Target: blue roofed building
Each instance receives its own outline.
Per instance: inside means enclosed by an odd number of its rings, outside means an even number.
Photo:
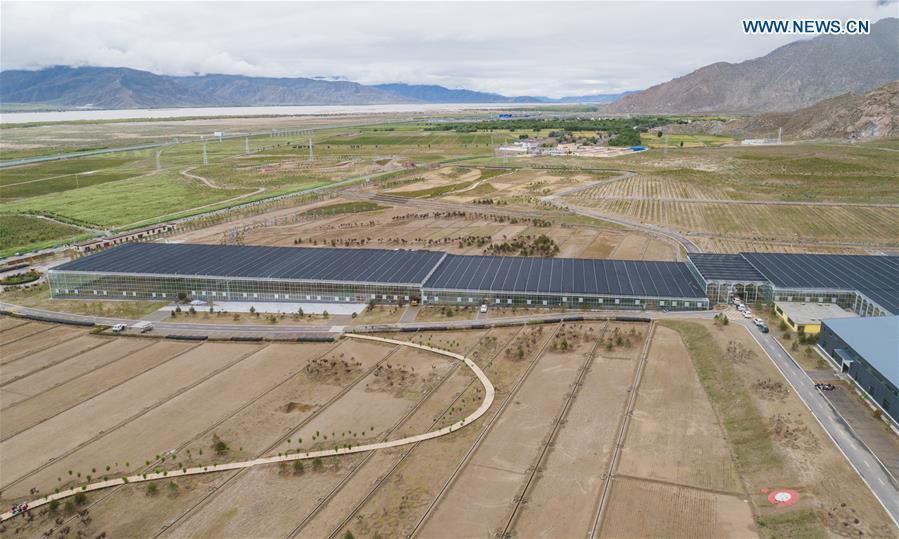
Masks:
[[[899,424],[899,316],[879,316],[881,317],[845,318],[823,320],[819,340],[819,345],[895,423]]]

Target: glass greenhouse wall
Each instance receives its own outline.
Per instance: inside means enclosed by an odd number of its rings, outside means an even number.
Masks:
[[[52,271],[48,275],[52,297],[57,298],[153,300],[174,300],[183,296],[190,300],[216,301],[272,301],[340,303],[367,303],[374,300],[378,303],[391,303],[406,302],[421,295],[417,286],[371,283],[349,283],[318,281],[299,281],[255,279],[217,278],[62,272]]]

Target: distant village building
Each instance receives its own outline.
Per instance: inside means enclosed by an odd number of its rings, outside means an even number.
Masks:
[[[83,253],[99,250],[133,241],[138,241],[151,238],[172,231],[176,228],[174,223],[164,223],[155,225],[112,236],[97,238],[75,244],[76,251]]]

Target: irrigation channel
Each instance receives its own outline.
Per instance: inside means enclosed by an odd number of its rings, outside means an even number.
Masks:
[[[609,502],[613,478],[619,462],[621,453],[637,400],[639,388],[648,358],[648,355],[656,325],[655,321],[652,321],[649,326],[638,366],[637,366],[625,410],[618,428],[614,445],[613,453],[609,461],[609,466],[604,478],[603,486],[589,536],[592,539],[598,536],[604,522],[605,512]]]
[[[526,380],[563,324],[558,323],[543,344],[536,352],[530,362],[511,388],[509,393],[489,420],[457,466],[436,495],[408,535],[410,537],[414,537],[418,534],[460,474],[467,466],[500,417],[515,397]]]
[[[470,415],[448,426],[425,433],[394,440],[356,446],[349,446],[331,449],[258,458],[253,460],[186,468],[175,470],[142,474],[102,481],[73,488],[39,498],[28,503],[29,510],[45,505],[52,501],[66,498],[84,492],[89,492],[127,484],[151,481],[161,479],[203,474],[232,470],[240,470],[262,465],[359,453],[402,446],[432,439],[449,434],[470,424],[482,416],[491,406],[495,396],[495,389],[488,377],[475,362],[461,354],[456,353],[415,343],[365,335],[347,335],[348,338],[373,341],[415,348],[449,357],[460,361],[470,368],[484,387],[484,397],[479,407]],[[5,512],[0,517],[0,521],[5,521],[15,516],[10,512]]]

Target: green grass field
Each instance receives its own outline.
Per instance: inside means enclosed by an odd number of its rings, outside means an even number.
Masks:
[[[35,248],[30,246],[40,246],[84,235],[81,229],[39,218],[24,215],[0,214],[0,256],[8,256],[7,251],[12,252],[21,248]]]
[[[669,148],[680,147],[682,142],[684,147],[712,147],[737,143],[735,139],[731,137],[711,135],[675,134],[667,135],[667,145]],[[666,145],[666,136],[658,137],[656,132],[641,133],[641,143],[645,146],[653,148],[664,148]]]
[[[183,179],[175,172],[165,171],[156,175],[112,182],[25,199],[5,205],[5,210],[9,212],[31,211],[35,212],[48,211],[58,215],[93,224],[100,227],[115,227],[204,205],[218,202],[250,192],[249,190],[217,190],[208,188],[196,182]]]

